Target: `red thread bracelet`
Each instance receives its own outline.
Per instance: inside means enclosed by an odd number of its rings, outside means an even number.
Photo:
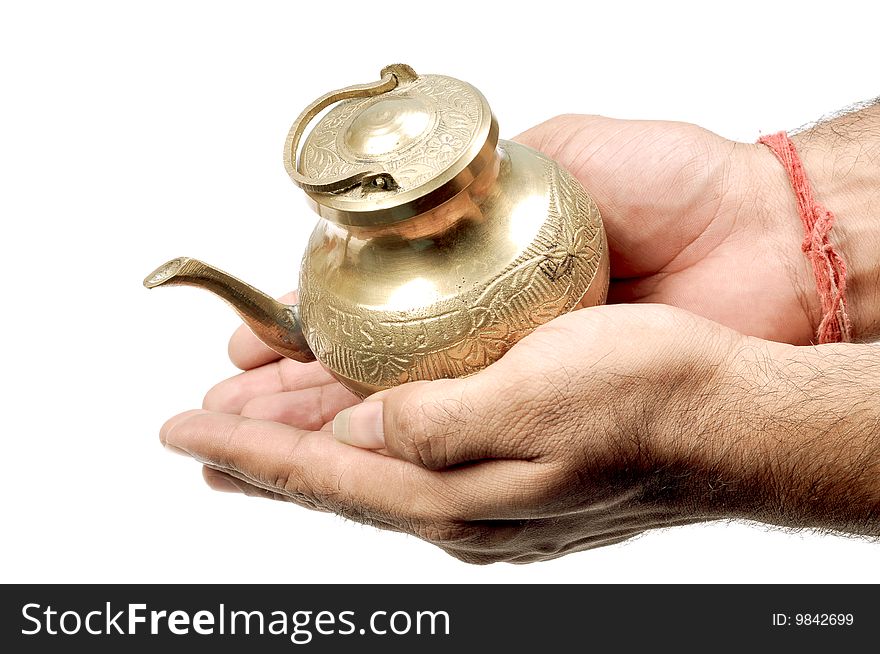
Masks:
[[[816,335],[818,344],[851,341],[851,323],[847,312],[846,289],[846,264],[829,240],[829,233],[835,221],[835,215],[815,199],[814,193],[794,144],[783,130],[775,134],[761,137],[758,142],[767,146],[782,164],[788,175],[796,197],[798,210],[805,232],[802,249],[812,265],[822,309],[822,316]]]

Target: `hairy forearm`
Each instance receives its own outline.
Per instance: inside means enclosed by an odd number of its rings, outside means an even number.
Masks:
[[[679,512],[704,518],[742,518],[793,528],[818,528],[880,537],[880,344],[833,344],[802,348],[745,337],[736,347],[713,380],[671,407],[658,430],[665,434],[657,461],[651,461],[655,479],[648,491],[654,501],[678,507]],[[818,200],[837,217],[829,238],[847,265],[847,297],[854,341],[870,342],[880,339],[880,104],[876,102],[821,122],[792,136]],[[773,211],[787,224],[797,220],[797,205],[785,171],[764,146],[758,146],[766,188],[776,193]],[[814,331],[822,316],[812,271],[804,258],[794,276]]]
[[[714,419],[719,432],[696,448],[701,460],[703,492],[698,493],[704,512],[719,517],[745,518],[788,527],[825,529],[880,537],[880,345],[838,344],[810,347],[783,346],[750,339],[732,355],[730,368],[722,375],[715,390],[716,406],[721,406]]]
[[[880,338],[880,105],[876,101],[862,108],[819,123],[791,137],[799,151],[818,198],[837,218],[830,238],[847,263],[849,311],[856,340],[868,341]],[[793,194],[790,207],[794,211]]]

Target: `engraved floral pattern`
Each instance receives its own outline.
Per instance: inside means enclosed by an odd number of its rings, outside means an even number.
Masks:
[[[345,101],[331,109],[307,137],[302,149],[301,164],[304,175],[318,179],[349,175],[359,171],[368,163],[381,163],[382,168],[392,174],[401,192],[417,187],[444,171],[463,154],[475,136],[483,117],[483,102],[473,87],[453,78],[428,74],[411,83],[378,97]],[[369,157],[357,156],[349,150],[341,137],[347,125],[371,103],[393,95],[420,96],[432,106],[436,115],[436,125],[425,135],[425,141],[402,152],[397,151]],[[337,194],[341,198],[361,199],[362,190],[356,188]]]
[[[411,315],[404,312],[372,313],[368,316],[358,315],[356,308],[340,306],[339,300],[328,301],[329,292],[321,291],[321,280],[312,280],[303,274],[300,290],[303,323],[308,326],[307,340],[319,360],[340,376],[377,387],[389,387],[405,381],[467,375],[482,369],[502,356],[514,343],[540,325],[574,308],[586,292],[598,270],[605,248],[598,211],[595,204],[579,184],[567,173],[548,160],[545,167],[550,195],[547,220],[531,245],[496,278],[481,288],[474,288],[467,296],[469,304],[462,305],[463,297],[438,303],[429,315]],[[308,260],[303,261],[303,271],[309,270]]]
[[[448,133],[444,133],[429,139],[425,145],[425,154],[428,158],[439,159],[455,152],[460,149],[462,144],[461,140],[457,138],[453,135]]]

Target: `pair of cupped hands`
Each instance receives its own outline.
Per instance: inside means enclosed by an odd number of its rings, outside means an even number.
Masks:
[[[316,363],[304,364],[280,358],[243,327],[232,336],[228,355],[243,372],[214,386],[205,396],[203,409],[181,413],[162,426],[161,440],[167,447],[201,461],[205,480],[212,489],[291,502],[383,528],[413,534],[470,563],[529,562],[626,540],[649,529],[729,517],[722,504],[703,501],[708,470],[716,477],[748,476],[748,469],[718,470],[727,460],[746,467],[749,433],[730,434],[727,413],[750,402],[748,396],[730,399],[731,392],[749,393],[738,361],[743,351],[757,361],[786,357],[786,348],[811,341],[819,310],[808,262],[800,250],[801,228],[784,171],[764,146],[732,142],[691,124],[649,121],[624,121],[592,116],[560,116],[534,128],[514,139],[554,158],[578,178],[599,204],[609,241],[612,275],[608,305],[575,311],[541,326],[488,368],[468,378],[408,383],[359,401]]]

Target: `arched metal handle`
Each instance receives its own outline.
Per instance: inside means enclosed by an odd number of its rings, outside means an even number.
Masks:
[[[372,184],[389,189],[397,186],[392,176],[384,171],[376,171],[368,167],[348,176],[319,181],[305,176],[300,170],[300,163],[297,156],[299,145],[306,128],[320,112],[329,106],[343,100],[373,97],[393,90],[402,82],[409,82],[417,79],[417,75],[412,68],[404,64],[392,64],[382,69],[379,82],[349,86],[323,95],[307,107],[292,124],[284,146],[284,163],[286,169],[293,182],[306,191],[331,193],[345,190],[360,184]]]

